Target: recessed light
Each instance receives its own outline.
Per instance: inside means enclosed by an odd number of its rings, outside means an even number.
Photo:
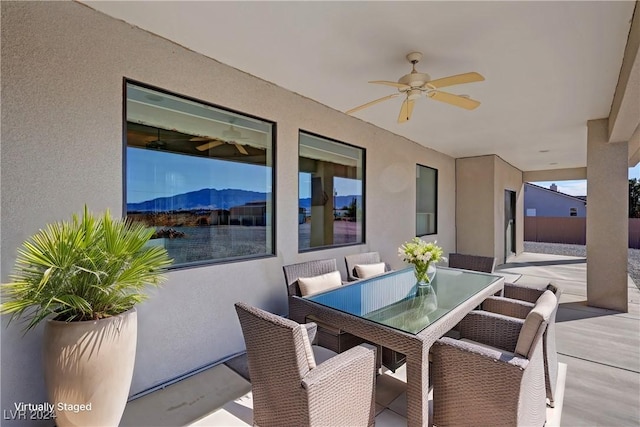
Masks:
[[[145,97],[150,100],[156,102],[164,101],[163,100],[164,98],[158,95],[152,94],[147,94]]]
[[[546,153],[550,151],[551,150],[545,149],[543,150],[539,150],[540,153]]]

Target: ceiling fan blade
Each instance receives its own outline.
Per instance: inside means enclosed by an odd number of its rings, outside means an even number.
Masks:
[[[484,81],[484,77],[475,71],[467,73],[451,76],[430,81],[425,83],[424,87],[440,88],[460,84],[482,81]]]
[[[389,81],[369,81],[368,83],[376,84],[380,84],[394,87],[405,90],[405,89],[409,89],[412,87],[410,86],[405,84]]]
[[[375,100],[359,106],[347,111],[346,110],[346,114],[351,114],[358,111],[376,104],[395,97],[402,95],[401,93],[397,93],[395,94],[389,95]]]
[[[248,155],[249,154],[247,150],[240,144],[236,143],[232,143],[240,153],[244,155]]]
[[[205,151],[218,146],[225,144],[225,142],[223,141],[218,140],[214,140],[209,142],[202,145],[196,147],[197,150],[201,151]]]
[[[413,109],[414,107],[415,101],[407,98],[403,103],[398,117],[398,123],[403,123],[409,120],[412,114]]]
[[[480,102],[469,98],[445,92],[437,91],[432,91],[427,94],[430,98],[456,106],[470,110],[477,108],[480,104]]]

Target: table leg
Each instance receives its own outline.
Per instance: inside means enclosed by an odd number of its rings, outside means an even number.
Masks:
[[[429,391],[428,381],[429,375],[428,348],[423,348],[419,354],[407,354],[406,362],[407,364],[407,415],[408,427],[415,427],[430,426],[429,407],[428,395]]]

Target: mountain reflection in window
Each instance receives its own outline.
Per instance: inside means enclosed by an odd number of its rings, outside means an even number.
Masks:
[[[174,260],[174,267],[265,256],[274,254],[273,237],[274,204],[273,199],[273,123],[217,108],[197,101],[127,82],[126,117],[126,213],[128,218],[154,228],[155,232],[149,244],[164,246]]]
[[[364,172],[365,150],[360,148],[300,131],[299,140],[299,198],[298,237],[299,251],[309,250],[333,246],[359,244],[364,242]]]

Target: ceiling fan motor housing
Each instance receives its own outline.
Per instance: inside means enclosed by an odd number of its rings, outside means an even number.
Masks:
[[[422,73],[418,72],[415,68],[416,64],[422,59],[422,53],[418,52],[410,52],[406,57],[408,61],[412,63],[413,67],[412,72],[401,77],[398,81],[398,83],[410,86],[412,89],[416,89],[422,86],[431,80],[430,75],[426,73]],[[410,90],[409,93],[410,99],[414,99],[420,96],[419,92],[417,95],[413,94],[414,90]],[[406,91],[406,89],[398,91],[402,92]],[[414,98],[411,98],[411,95],[414,95]]]
[[[414,100],[420,98],[422,91],[418,89],[412,89],[406,92],[409,100]]]
[[[408,74],[401,77],[398,81],[398,83],[407,85],[413,88],[417,88],[422,86],[431,80],[430,75],[426,73],[413,72]]]
[[[230,129],[223,131],[223,137],[227,139],[240,139],[241,137],[241,132],[237,131],[235,128],[231,127]]]

